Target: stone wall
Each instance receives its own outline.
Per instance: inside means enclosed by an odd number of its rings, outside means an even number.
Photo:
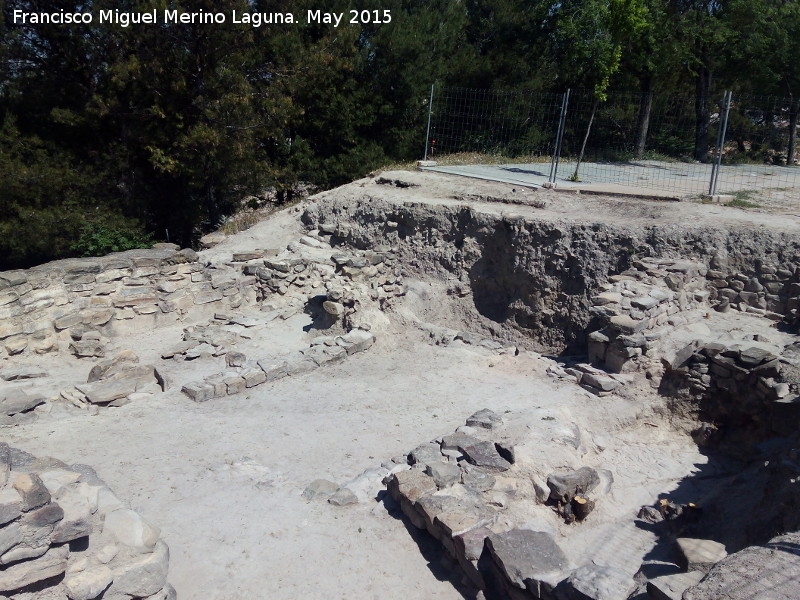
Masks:
[[[681,319],[680,313],[699,306],[706,301],[709,296],[703,277],[706,271],[705,265],[684,261],[644,259],[635,261],[633,267],[619,274],[610,276],[608,282],[599,287],[604,291],[592,297],[592,313],[604,327],[589,334],[587,338],[589,361],[603,366],[612,372],[620,373],[624,370],[635,370],[638,358],[648,353],[652,346],[664,333],[666,327],[678,324]]]
[[[711,294],[710,298],[721,311],[733,308],[746,312],[762,315],[776,321],[785,321],[797,327],[800,316],[800,269],[797,261],[787,261],[779,263],[758,259],[749,264],[741,265],[732,264],[728,258],[720,255],[714,255],[710,261],[710,267],[706,274]]]
[[[0,357],[30,352],[43,353],[69,350],[79,356],[103,356],[102,337],[119,335],[173,323],[215,311],[234,308],[254,299],[253,280],[224,265],[210,266],[200,262],[195,252],[169,244],[157,244],[153,249],[122,252],[98,258],[70,259],[48,263],[26,270],[0,272]]]
[[[797,382],[785,373],[780,357],[758,347],[728,347],[720,343],[713,342],[700,345],[693,343],[678,352],[671,363],[661,389],[677,395],[686,394],[697,402],[701,419],[707,422],[695,433],[696,441],[702,444],[724,442],[727,447],[734,447],[741,451],[749,447],[749,443],[761,441],[770,437],[790,435],[800,429],[800,399],[797,394]]]
[[[122,503],[89,466],[83,465],[67,465],[55,459],[35,457],[0,443],[0,596],[14,600],[91,600],[95,598],[106,600],[176,600],[175,590],[167,582],[170,550],[160,537],[160,531]]]

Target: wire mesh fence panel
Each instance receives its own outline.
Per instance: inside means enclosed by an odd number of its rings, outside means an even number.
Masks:
[[[552,151],[561,105],[561,96],[547,93],[532,93],[456,88],[436,88],[434,95],[428,156],[435,160],[438,156],[468,153],[485,155],[500,160],[516,160],[527,158],[549,157]]]
[[[800,167],[797,163],[796,142],[800,102],[785,98],[733,95],[728,120],[726,141],[722,150],[722,161],[717,188],[717,193],[734,193],[740,202],[763,201],[768,197],[775,203],[786,202],[797,203],[800,199]]]
[[[785,99],[721,94],[702,98],[687,94],[643,93],[611,93],[601,102],[591,90],[571,90],[562,119],[563,94],[449,88],[436,90],[431,116],[431,129],[428,149],[428,157],[449,164],[464,165],[471,162],[481,167],[479,176],[492,179],[490,164],[500,178],[528,178],[531,184],[540,185],[549,180],[610,191],[629,191],[686,197],[710,194],[735,194],[740,205],[752,197],[755,202],[800,207],[800,173],[795,148],[800,102]],[[558,146],[559,152],[554,171],[545,165]],[[560,145],[556,133],[563,129]]]
[[[589,90],[572,94],[576,101],[571,99],[561,163],[559,167],[558,178],[567,181],[587,183],[620,185],[651,190],[673,192],[677,195],[693,195],[707,192],[712,168],[711,163],[698,162],[695,158],[696,123],[693,98],[679,95],[650,96],[645,94],[623,93],[610,94],[605,101],[599,101]],[[715,140],[718,122],[710,118],[705,136]]]

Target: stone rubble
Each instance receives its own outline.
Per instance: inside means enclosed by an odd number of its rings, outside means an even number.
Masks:
[[[187,383],[182,388],[183,393],[196,402],[202,402],[212,399],[237,394],[252,387],[289,376],[303,374],[326,364],[333,364],[345,359],[349,355],[369,349],[375,341],[375,336],[366,330],[354,329],[344,335],[332,337],[323,337],[315,339],[309,348],[283,357],[248,361],[239,366],[234,366],[224,371],[207,376],[203,380]]]
[[[32,597],[50,600],[91,600],[101,597],[105,600],[176,600],[175,590],[168,584],[169,552],[157,528],[123,505],[90,467],[83,465],[70,466],[53,459],[40,459],[0,442],[0,596],[14,600],[28,600]]]
[[[599,497],[600,474],[592,467],[583,467],[574,471],[550,473],[547,477],[546,492],[538,493],[533,482],[538,476],[530,472],[526,441],[518,432],[525,430],[512,415],[501,416],[484,408],[469,417],[465,426],[433,442],[419,446],[407,455],[407,464],[384,478],[388,491],[404,515],[415,527],[427,530],[458,564],[472,584],[484,592],[487,598],[555,598],[556,590],[587,588],[586,566],[577,571],[551,533],[540,529],[548,527],[530,512],[530,507],[545,503],[553,513],[561,512],[563,503],[572,501],[577,493]],[[593,581],[616,581],[614,569],[607,568],[602,577],[596,576]],[[629,578],[619,577],[622,586],[635,586]],[[612,583],[602,585],[603,590],[612,589]]]
[[[101,406],[123,406],[135,400],[161,393],[167,389],[167,378],[153,365],[140,365],[138,356],[129,349],[118,353],[112,358],[95,364],[91,369],[86,383],[75,386],[75,389],[61,392],[61,397],[76,406],[96,405]]]

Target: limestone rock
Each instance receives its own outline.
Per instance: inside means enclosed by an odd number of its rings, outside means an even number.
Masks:
[[[21,543],[0,556],[0,565],[5,565],[42,556],[48,551],[49,547],[47,543],[32,545]]]
[[[584,494],[595,488],[600,482],[600,477],[596,470],[590,467],[583,467],[577,470],[565,473],[553,473],[547,477],[547,484],[551,491],[550,495],[550,499],[564,503],[570,502],[576,494]]]
[[[21,380],[37,378],[47,377],[48,373],[44,370],[36,367],[23,366],[15,368],[3,370],[0,376],[7,381]]]
[[[460,481],[462,472],[460,467],[454,463],[446,463],[441,461],[433,462],[426,463],[425,472],[432,477],[438,488],[441,489],[448,487]]]
[[[305,489],[302,494],[302,497],[307,500],[313,500],[319,498],[327,498],[334,494],[339,488],[338,484],[324,479],[317,479],[310,483]]]
[[[493,488],[496,482],[496,478],[479,467],[474,466],[467,462],[461,461],[460,466],[463,472],[462,475],[462,482],[464,486],[481,492],[489,490]]]
[[[159,592],[166,584],[169,562],[169,551],[165,542],[159,540],[154,546],[152,552],[144,555],[135,560],[123,563],[113,570],[113,582],[107,593],[110,597],[116,594],[126,594],[135,598],[145,598]]]
[[[469,445],[463,448],[464,453],[468,461],[472,464],[488,471],[497,472],[507,471],[512,465],[500,455],[497,450],[494,443],[487,441],[482,441],[475,444]]]
[[[21,543],[24,538],[20,525],[17,523],[13,523],[1,529],[0,530],[0,556],[5,554],[8,550]]]
[[[422,496],[429,493],[435,492],[437,488],[433,478],[429,476],[419,469],[413,469],[399,472],[391,476],[388,487],[391,494],[396,499],[404,498],[411,502],[415,501]]]
[[[621,385],[619,381],[609,376],[602,375],[591,373],[584,373],[581,378],[581,382],[603,391],[610,391],[616,389]]]
[[[22,500],[19,493],[12,487],[0,488],[0,525],[3,525],[19,517],[22,511]]]
[[[146,521],[134,511],[124,508],[120,508],[106,515],[103,531],[111,534],[119,542],[129,546],[148,549],[153,548],[159,538],[160,530]],[[149,593],[155,593],[160,587]]]
[[[139,362],[138,356],[132,350],[125,350],[116,354],[113,358],[96,363],[91,369],[87,379],[87,383],[91,383],[114,375]]]
[[[695,571],[695,570],[707,572],[715,564],[726,557],[727,553],[723,544],[712,540],[689,538],[678,538],[676,541],[682,556],[683,564],[688,571]]]
[[[184,393],[196,402],[203,402],[214,397],[214,386],[204,382],[192,382],[183,386],[181,391]]]
[[[0,391],[0,414],[11,415],[18,414],[30,410],[44,402],[44,398],[37,394],[31,395],[20,389],[12,389],[10,390]]]
[[[100,565],[89,569],[73,573],[67,573],[63,582],[70,600],[92,600],[98,596],[109,587],[113,580],[113,572],[106,566]]]
[[[39,508],[27,512],[21,519],[21,524],[40,528],[55,524],[64,518],[64,512],[60,505],[54,502],[51,502]]]
[[[486,547],[490,553],[493,561],[510,582],[518,588],[529,589],[540,598],[543,592],[548,592],[564,579],[568,563],[566,557],[551,535],[546,533],[521,529],[513,529],[503,533],[490,535],[486,539]]]
[[[63,543],[87,536],[92,532],[91,508],[88,500],[72,489],[68,489],[60,494],[58,498],[58,503],[63,510],[63,518],[55,527],[50,537],[51,541],[56,544]]]
[[[14,480],[13,485],[14,489],[18,492],[22,500],[22,511],[28,511],[47,504],[51,500],[51,496],[41,479],[38,475],[34,474],[23,473]]]
[[[487,409],[482,409],[467,418],[466,425],[472,427],[477,427],[487,429],[493,429],[502,424],[502,418],[491,410]]]
[[[242,352],[231,351],[226,354],[226,362],[227,366],[232,367],[242,367],[247,362],[247,358]]]
[[[66,569],[70,549],[66,546],[52,547],[42,557],[13,564],[0,571],[0,593],[18,589],[26,586],[64,573]]]
[[[375,340],[375,336],[367,331],[360,329],[354,329],[337,339],[337,343],[346,349],[348,355],[367,350],[372,346]]]
[[[336,506],[344,506],[358,503],[358,498],[353,491],[347,488],[341,488],[328,499],[328,502]]]
[[[564,586],[566,598],[570,600],[612,600],[627,599],[637,586],[633,578],[618,568],[589,563],[576,570],[567,580]]]
[[[345,310],[343,305],[341,303],[328,300],[323,302],[323,309],[329,314],[337,318],[343,315]]]
[[[105,348],[102,342],[98,340],[88,339],[81,339],[81,340],[70,343],[69,349],[77,358],[94,357],[103,357],[105,354]]]
[[[689,588],[683,593],[683,600],[718,600],[722,597],[726,600],[795,600],[800,597],[800,580],[796,575],[798,567],[798,558],[796,550],[800,541],[800,531],[776,537],[761,545],[752,546],[731,555],[717,563],[697,585]]]
[[[440,463],[443,458],[438,444],[432,443],[427,443],[416,447],[409,455],[409,460],[410,464],[429,464]]]
[[[699,583],[706,574],[704,571],[692,571],[685,573],[676,573],[655,578],[647,582],[647,592],[652,600],[682,600],[683,594],[685,590]]]

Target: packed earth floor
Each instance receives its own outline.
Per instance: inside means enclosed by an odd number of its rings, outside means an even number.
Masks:
[[[1,442],[36,457],[53,457],[64,464],[10,458],[0,486],[0,514],[12,488],[23,495],[23,507],[0,530],[0,547],[10,526],[47,527],[48,539],[28,533],[0,552],[0,596],[19,600],[172,598],[214,600],[324,598],[619,598],[752,598],[798,598],[798,540],[768,541],[797,529],[797,455],[797,312],[800,295],[799,215],[691,202],[670,202],[539,191],[433,173],[396,171],[373,176],[311,198],[235,235],[211,235],[199,253],[162,245],[153,250],[53,263],[23,272],[0,272]],[[55,504],[89,480],[75,464],[89,465],[120,503],[90,502],[93,517],[71,536],[52,533],[74,513],[36,524],[17,476],[37,469]],[[111,525],[129,508],[147,535]],[[170,549],[157,574],[141,560],[165,545]],[[52,571],[41,581],[23,569],[49,557]],[[736,553],[752,545],[782,554],[776,559]],[[730,580],[745,569],[733,560],[749,560],[750,582]],[[758,566],[783,559],[780,579]],[[135,548],[104,561],[109,547]],[[767,454],[777,470],[756,467]],[[572,514],[589,502],[589,516]]]

